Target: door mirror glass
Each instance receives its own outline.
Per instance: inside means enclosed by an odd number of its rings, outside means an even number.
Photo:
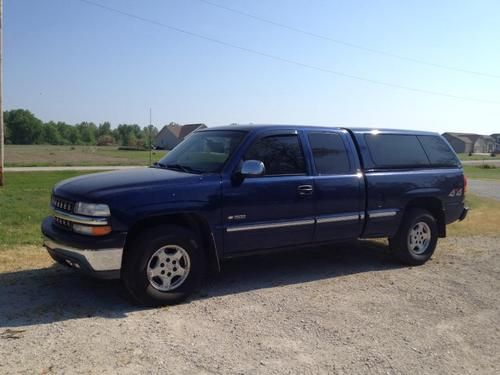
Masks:
[[[243,177],[251,176],[259,176],[265,174],[265,167],[263,162],[258,160],[247,160],[243,162],[240,172]]]

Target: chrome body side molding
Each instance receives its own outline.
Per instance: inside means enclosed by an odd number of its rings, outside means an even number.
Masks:
[[[384,209],[382,210],[376,210],[368,211],[368,218],[382,218],[395,216],[398,214],[399,210],[395,209]]]
[[[311,218],[312,219],[306,219],[287,221],[276,221],[263,223],[243,225],[237,225],[231,226],[226,228],[226,232],[234,232],[256,230],[267,229],[288,227],[309,225],[313,225],[315,223],[315,219]]]

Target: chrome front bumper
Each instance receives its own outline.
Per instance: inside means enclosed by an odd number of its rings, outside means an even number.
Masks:
[[[114,248],[91,250],[93,249],[79,249],[63,244],[57,242],[45,236],[43,245],[46,247],[52,257],[57,261],[64,264],[99,277],[99,274],[106,278],[114,278],[119,277],[119,273],[121,266],[123,252],[123,248]],[[110,273],[106,277],[105,273]]]

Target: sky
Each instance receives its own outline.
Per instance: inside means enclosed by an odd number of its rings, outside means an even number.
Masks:
[[[301,33],[197,0],[90,0],[120,12],[112,11],[78,0],[4,0],[4,109],[27,108],[41,119],[75,123],[83,121],[122,123],[148,124],[150,107],[157,128],[172,121],[180,123],[204,123],[210,126],[234,123],[267,123],[378,127],[491,134],[500,131],[500,2],[496,0],[409,0],[207,0],[213,3],[306,32]],[[408,59],[481,73],[475,74],[413,62]],[[405,57],[397,58],[383,53]]]

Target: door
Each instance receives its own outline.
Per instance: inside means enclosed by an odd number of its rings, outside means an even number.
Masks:
[[[265,164],[265,174],[237,180],[228,178],[223,183],[223,201],[224,249],[227,254],[256,250],[265,249],[312,242],[314,230],[313,178],[309,175],[301,140],[296,130],[264,133],[255,139],[243,153],[242,160],[259,160]]]
[[[316,226],[314,242],[323,242],[344,239],[357,238],[361,233],[364,220],[364,180],[359,170],[359,166],[355,148],[347,133],[341,130],[337,131],[321,131],[308,131],[307,138],[312,155],[314,174],[314,191]]]

